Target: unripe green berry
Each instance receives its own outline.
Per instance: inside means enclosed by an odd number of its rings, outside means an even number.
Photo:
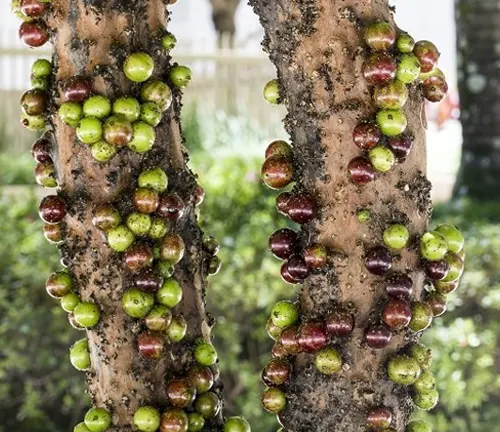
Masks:
[[[279,301],[273,308],[271,314],[271,318],[273,322],[277,327],[282,328],[288,327],[298,321],[299,317],[299,311],[297,306],[293,302],[289,301]]]
[[[408,229],[404,225],[400,224],[393,224],[384,230],[383,237],[385,245],[392,249],[398,250],[404,248],[408,243],[410,236]]]
[[[144,171],[139,175],[138,182],[138,186],[142,188],[150,188],[158,192],[162,192],[166,190],[168,186],[168,177],[166,173],[160,168],[150,169],[151,170]]]
[[[448,250],[448,245],[446,240],[444,236],[438,232],[432,231],[433,232],[428,232],[423,235],[420,242],[420,252],[422,257],[427,260],[431,261],[435,261],[440,260],[444,258]]]
[[[169,77],[172,84],[176,87],[181,88],[185,88],[190,82],[192,78],[192,74],[191,69],[185,66],[177,65],[172,67],[169,73]]]
[[[270,388],[265,390],[261,398],[261,402],[264,409],[271,413],[277,414],[284,410],[286,406],[286,395],[281,389],[277,388]]]
[[[31,78],[30,82],[33,89],[42,90],[48,90],[49,86],[49,78],[47,77],[41,77],[31,76]]]
[[[156,294],[156,298],[159,303],[169,308],[173,308],[178,305],[181,301],[183,296],[183,292],[181,287],[179,283],[175,279],[169,278],[164,281],[161,287]]]
[[[51,75],[52,71],[52,64],[49,60],[43,59],[37,59],[33,64],[31,69],[31,73],[33,77],[47,77]]]
[[[83,107],[83,112],[85,116],[90,117],[94,117],[100,119],[107,117],[111,112],[111,103],[109,99],[101,95],[94,95],[89,98],[84,102]]]
[[[74,343],[71,347],[69,353],[70,357],[70,361],[73,366],[76,369],[80,371],[85,371],[89,370],[91,363],[90,353],[89,351],[88,340],[85,338]]]
[[[171,33],[167,33],[162,37],[161,42],[164,49],[168,51],[172,50],[176,45],[177,41],[176,37],[172,34]]]
[[[160,260],[157,265],[158,270],[163,277],[166,278],[170,278],[174,273],[175,269],[175,265],[172,263],[168,261],[162,260]]]
[[[433,319],[433,312],[431,307],[427,303],[421,302],[414,302],[411,308],[412,312],[412,316],[411,320],[409,324],[409,328],[415,332],[419,332],[424,330],[428,328],[431,324]]]
[[[127,226],[123,225],[119,225],[118,227],[110,229],[107,233],[107,240],[108,244],[111,248],[117,252],[124,252],[134,243],[135,239],[135,235]]]
[[[188,428],[188,432],[201,432],[205,424],[205,420],[202,415],[196,412],[195,412],[193,413],[188,414],[188,419],[189,423]]]
[[[125,61],[123,68],[125,74],[128,79],[134,82],[142,82],[146,81],[151,77],[154,70],[154,61],[152,57],[148,54],[143,52],[133,53],[134,54],[129,55]]]
[[[97,118],[93,117],[84,117],[80,122],[76,130],[77,136],[80,141],[86,144],[93,144],[97,142],[102,139],[103,133],[103,129],[101,121]]]
[[[407,120],[403,112],[399,110],[382,110],[377,113],[377,124],[379,128],[383,134],[390,137],[399,135],[404,132],[407,126]]]
[[[157,431],[160,425],[160,415],[159,411],[155,408],[151,406],[145,406],[138,408],[134,415],[134,424],[139,431],[144,432],[153,432]]]
[[[83,115],[83,111],[82,107],[79,103],[73,102],[64,102],[58,110],[58,115],[61,121],[65,124],[71,127],[75,128],[78,126]]]
[[[396,46],[399,52],[407,54],[412,52],[415,45],[415,41],[413,37],[407,33],[401,33],[398,37],[396,42]]]
[[[395,155],[390,149],[382,145],[378,145],[369,151],[369,158],[372,165],[375,170],[384,173],[390,170],[394,165],[396,161]]]
[[[243,417],[231,417],[226,420],[224,425],[223,432],[251,432],[251,428],[249,424],[245,418]]]
[[[182,316],[174,316],[170,324],[165,333],[171,342],[179,342],[183,340],[187,332],[187,324],[185,320]]]
[[[444,258],[446,262],[447,262],[449,266],[449,270],[446,276],[442,281],[444,283],[457,281],[462,275],[464,270],[464,263],[458,254],[451,252],[447,252]]]
[[[116,115],[120,115],[126,118],[129,122],[133,122],[139,119],[141,111],[141,106],[136,98],[130,97],[122,97],[115,100],[113,104],[113,113]]]
[[[61,298],[61,306],[64,311],[68,312],[72,312],[80,302],[80,299],[77,294],[76,294],[72,292],[65,295]]]
[[[89,430],[87,426],[86,426],[84,422],[80,422],[82,423],[77,424],[73,430],[73,432],[90,432],[90,428]]]
[[[396,73],[396,78],[400,81],[405,84],[411,84],[419,78],[420,74],[420,64],[416,56],[412,54],[403,54],[400,59]]]
[[[138,319],[143,318],[150,312],[154,305],[155,300],[154,295],[144,292],[136,288],[131,288],[124,293],[122,300],[122,305],[124,310],[126,314],[134,318]]]
[[[27,129],[31,131],[39,132],[44,130],[46,126],[46,119],[44,115],[27,115],[23,114],[21,117],[21,124]]]
[[[151,126],[156,127],[160,122],[162,118],[162,111],[160,107],[156,104],[152,102],[147,102],[141,105],[140,120],[150,125]]]
[[[464,237],[460,230],[456,227],[448,224],[444,224],[437,227],[435,230],[443,235],[446,240],[448,244],[448,250],[455,253],[458,253],[462,251],[464,247],[465,241]]]
[[[411,421],[408,425],[405,431],[406,432],[432,432],[432,429],[429,424],[421,420],[414,420],[416,421]]]
[[[415,359],[420,366],[422,370],[426,370],[430,368],[432,364],[432,350],[422,344],[415,344],[410,347],[409,351],[409,355],[414,359]]]
[[[217,359],[217,353],[214,346],[209,343],[203,342],[198,345],[195,350],[194,355],[196,361],[202,365],[206,366],[210,366],[216,363]]]
[[[84,421],[86,426],[88,427],[91,432],[105,432],[111,425],[112,420],[110,413],[106,409],[102,408],[92,408],[86,413]]]
[[[150,238],[157,240],[162,238],[170,231],[171,227],[168,221],[158,217],[153,217],[151,220],[151,227],[148,234]]]
[[[279,83],[277,79],[274,79],[270,81],[265,85],[263,92],[264,99],[271,104],[278,104],[280,100]]]
[[[146,236],[149,232],[151,228],[151,216],[143,213],[133,212],[127,218],[126,222],[127,226],[133,234],[140,236]]]
[[[93,158],[98,162],[104,163],[110,160],[116,155],[117,151],[117,147],[103,140],[99,140],[99,141],[91,145],[90,152]]]
[[[145,323],[149,330],[162,332],[166,331],[171,322],[172,318],[172,314],[168,308],[162,305],[157,305],[153,307],[153,308],[145,318]]]
[[[153,146],[156,138],[156,134],[154,128],[148,124],[141,121],[137,121],[132,124],[133,130],[133,136],[131,141],[127,144],[130,149],[138,153],[144,153],[150,150]]]
[[[342,358],[340,354],[336,349],[331,347],[327,347],[317,353],[315,359],[315,364],[317,368],[322,374],[327,375],[332,375],[338,372],[342,369]]]
[[[437,404],[439,400],[439,392],[435,389],[431,389],[426,392],[414,394],[413,399],[414,402],[417,407],[423,410],[432,410]]]
[[[436,380],[434,376],[429,370],[423,372],[419,378],[413,385],[414,390],[420,393],[429,391],[430,390],[435,388],[436,386]]]
[[[100,317],[100,312],[98,307],[94,303],[88,302],[80,302],[75,308],[73,312],[75,321],[80,325],[86,328],[91,328],[98,324]]]
[[[397,355],[389,360],[388,367],[388,374],[390,379],[394,382],[398,384],[405,385],[411,385],[417,380],[421,373],[421,368],[416,360],[408,356],[402,355]]]

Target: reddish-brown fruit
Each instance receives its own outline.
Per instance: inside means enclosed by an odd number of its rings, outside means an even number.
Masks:
[[[164,351],[165,341],[165,337],[163,334],[156,332],[144,332],[139,335],[137,339],[138,347],[139,352],[144,356],[148,358],[155,359],[160,358]]]
[[[288,204],[292,195],[290,192],[281,192],[276,198],[276,207],[279,213],[280,213],[286,216],[288,215],[289,204]]]
[[[202,394],[207,392],[213,387],[214,381],[214,373],[209,367],[200,365],[193,365],[188,371],[187,375],[189,380],[192,384],[196,390],[198,394]]]
[[[275,343],[272,348],[271,353],[272,357],[275,358],[283,358],[288,356],[288,352],[285,349],[283,345],[279,342],[275,342]]]
[[[85,77],[80,76],[76,76],[68,79],[62,84],[63,100],[73,102],[82,102],[89,97],[92,91],[92,84],[91,80]]]
[[[43,221],[49,224],[55,224],[61,222],[64,218],[66,214],[66,210],[65,203],[63,199],[56,195],[50,195],[43,198],[40,204],[39,209],[39,215]]]
[[[37,89],[29,90],[22,95],[20,103],[23,112],[27,115],[31,115],[35,116],[44,114],[47,107],[47,97],[46,92]]]
[[[413,53],[419,61],[421,68],[421,72],[426,73],[431,72],[436,66],[440,56],[439,50],[437,48],[432,42],[425,40],[416,42]]]
[[[437,291],[443,294],[450,294],[457,290],[459,286],[460,280],[458,279],[456,280],[451,282],[435,281],[434,285]]]
[[[160,432],[188,432],[189,422],[188,416],[186,415],[184,411],[177,409],[168,409],[161,415]]]
[[[367,270],[371,273],[376,275],[381,276],[385,274],[391,269],[392,265],[392,257],[388,249],[382,246],[377,246],[368,251],[365,257],[365,263]]]
[[[117,227],[121,221],[121,217],[119,212],[113,205],[109,204],[100,204],[94,208],[93,213],[92,221],[93,225],[101,230],[106,231],[113,228]]]
[[[299,224],[304,224],[312,220],[316,215],[316,207],[315,202],[311,195],[306,193],[300,193],[295,195],[292,195],[288,201],[288,209],[287,214],[290,219],[295,222]]]
[[[356,145],[361,149],[367,150],[372,148],[376,146],[382,138],[382,134],[380,130],[376,125],[369,123],[362,123],[357,125],[354,129],[353,134],[353,140]]]
[[[156,270],[148,269],[134,276],[134,285],[138,288],[145,292],[152,293],[156,292],[160,288],[162,284],[164,279]]]
[[[349,335],[353,331],[355,323],[354,315],[350,312],[343,310],[336,310],[327,317],[325,321],[327,331],[331,336],[340,337],[344,337]]]
[[[299,327],[297,339],[300,347],[302,351],[310,353],[318,351],[324,348],[329,343],[329,339],[325,325],[323,322],[317,322],[313,321],[311,322],[307,322],[303,324]]]
[[[409,303],[403,300],[398,300],[394,299],[389,302],[385,307],[382,312],[382,319],[385,324],[392,330],[400,330],[408,326],[411,320],[412,314],[411,307]]]
[[[190,380],[186,378],[181,378],[172,380],[167,384],[166,389],[166,393],[170,403],[177,408],[186,408],[195,400],[196,396],[196,390]]]
[[[160,200],[158,192],[152,189],[146,188],[139,188],[135,190],[133,198],[133,204],[136,210],[142,213],[150,214],[156,211],[159,205]]]
[[[124,259],[126,264],[129,269],[135,272],[139,271],[146,268],[151,267],[154,259],[153,252],[149,246],[145,244],[136,243],[131,246],[125,251],[124,255]]]
[[[368,159],[364,157],[356,157],[349,162],[348,166],[348,170],[351,176],[352,181],[357,184],[367,184],[375,179],[375,171],[373,167]]]
[[[183,215],[185,210],[185,205],[181,198],[175,193],[170,193],[161,195],[159,203],[157,210],[158,216],[162,217],[171,221],[176,221],[180,219]]]
[[[279,155],[280,156],[284,156],[288,158],[291,158],[293,154],[291,146],[287,142],[280,140],[276,140],[271,143],[267,148],[265,154],[265,158],[267,159],[273,156]]]
[[[363,67],[363,76],[368,83],[375,85],[381,85],[386,84],[394,80],[396,76],[397,66],[397,61],[393,56],[380,53],[376,53],[367,58]]]
[[[288,269],[288,263],[284,262],[281,267],[280,272],[281,276],[284,281],[290,284],[298,284],[302,282],[302,280],[294,278],[290,273]]]
[[[194,202],[195,206],[198,206],[202,204],[205,198],[205,190],[199,185],[198,184],[195,188],[194,193]]]
[[[298,326],[292,326],[285,329],[281,334],[279,341],[284,348],[288,355],[294,356],[298,354],[301,350],[298,341]]]
[[[424,261],[424,267],[426,274],[431,280],[436,281],[444,279],[447,275],[449,270],[449,265],[446,260],[442,259],[437,261]]]
[[[292,371],[292,366],[288,360],[279,358],[275,358],[270,361],[265,367],[262,372],[262,380],[266,385],[271,387],[275,386],[279,386],[287,383],[290,379]]]
[[[274,232],[269,239],[269,248],[273,255],[278,258],[282,259],[286,259],[296,252],[298,247],[298,236],[296,232],[292,230],[287,228],[283,228]]]
[[[375,22],[365,26],[364,31],[364,38],[367,45],[374,50],[379,51],[386,51],[390,49],[395,43],[397,38],[397,34],[396,30],[390,23],[386,22]]]
[[[43,1],[39,0],[21,0],[20,7],[21,12],[26,16],[36,18],[42,16],[45,12],[47,8],[47,3]]]
[[[378,430],[382,429],[387,428],[391,425],[392,421],[392,412],[385,407],[379,407],[374,409],[367,414],[366,421],[367,426],[374,429]]]
[[[44,236],[49,242],[54,243],[58,243],[62,241],[63,240],[62,229],[60,224],[46,224],[45,222],[43,229]]]
[[[441,101],[445,98],[447,93],[449,89],[446,79],[440,76],[435,76],[427,78],[423,83],[422,86],[424,97],[431,102],[437,103]]]
[[[160,257],[164,260],[168,261],[174,264],[176,264],[181,261],[184,255],[185,251],[185,245],[183,239],[177,234],[173,234],[165,236],[160,246]]]
[[[371,327],[366,330],[365,335],[365,339],[368,346],[375,349],[382,349],[386,347],[390,342],[392,338],[392,333],[389,329],[384,326],[374,326],[376,327]]]
[[[388,146],[393,152],[397,159],[402,163],[409,155],[413,146],[413,141],[408,135],[402,134],[395,137],[389,137],[387,141]]]
[[[447,308],[447,299],[445,295],[438,292],[433,292],[423,301],[431,307],[434,317],[437,317],[442,315],[446,312]]]
[[[309,273],[309,271],[305,261],[303,257],[299,255],[292,255],[286,263],[286,268],[290,276],[296,280],[302,281],[306,279]]]
[[[49,33],[47,27],[43,21],[33,21],[29,22],[23,22],[20,27],[19,32],[19,36],[22,41],[28,46],[33,47],[39,47],[45,44],[49,39]]]
[[[289,158],[279,155],[275,155],[266,159],[262,166],[261,177],[265,184],[272,189],[280,189],[291,183],[293,179],[293,166],[291,161]]]
[[[326,247],[322,245],[318,244],[313,244],[304,249],[303,254],[304,259],[306,264],[309,269],[318,269],[323,267],[326,265],[328,254]]]
[[[396,273],[389,276],[386,282],[386,291],[389,297],[397,299],[407,300],[410,299],[413,291],[413,282],[411,278],[405,274]]]
[[[49,162],[53,162],[50,153],[51,147],[51,143],[49,139],[44,135],[36,141],[33,145],[31,153],[32,153],[32,156],[36,162],[40,163]]]

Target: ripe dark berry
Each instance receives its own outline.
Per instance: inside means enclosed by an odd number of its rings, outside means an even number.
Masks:
[[[189,421],[188,417],[184,411],[177,409],[170,408],[163,412],[161,417],[160,432],[187,432],[188,430]]]
[[[375,171],[369,160],[364,157],[356,157],[349,162],[348,166],[348,170],[350,173],[352,181],[357,184],[367,184],[375,179]]]
[[[39,17],[45,13],[47,7],[47,3],[43,1],[39,0],[21,0],[20,7],[21,12],[26,16],[31,17]]]
[[[440,53],[436,46],[432,42],[425,40],[416,42],[413,53],[419,61],[421,68],[421,72],[426,73],[431,72],[435,67],[440,57]]]
[[[133,204],[136,210],[142,213],[150,214],[156,211],[159,205],[160,200],[158,192],[152,189],[146,188],[139,188],[135,190],[133,198]]]
[[[196,396],[196,390],[190,381],[186,378],[181,378],[172,380],[167,384],[166,389],[166,393],[170,403],[175,407],[180,408],[186,408],[195,400]]]
[[[347,311],[343,310],[337,310],[332,313],[326,318],[325,323],[327,331],[331,336],[340,337],[344,337],[349,335],[353,331],[355,323],[355,319],[353,314]]]
[[[318,244],[313,244],[305,248],[303,252],[303,256],[306,264],[309,269],[318,269],[324,267],[327,261],[328,253],[326,247],[322,245]]]
[[[22,110],[27,115],[32,116],[43,115],[47,107],[47,99],[46,92],[39,90],[35,89],[33,90],[29,90],[23,94],[20,101]]]
[[[382,349],[386,347],[390,342],[392,338],[392,333],[389,329],[384,326],[378,326],[374,327],[371,327],[366,330],[365,335],[365,339],[368,346],[375,349]]]
[[[309,271],[305,261],[303,257],[299,255],[292,255],[286,263],[286,268],[289,274],[293,279],[297,280],[302,281],[308,277]]]
[[[275,342],[271,350],[271,354],[273,358],[283,358],[288,356],[288,352],[285,349],[283,345],[279,342]]]
[[[412,311],[409,303],[403,300],[398,300],[394,299],[389,302],[385,307],[382,312],[382,318],[383,322],[387,325],[389,329],[394,330],[400,330],[408,326],[411,320],[412,316]]]
[[[322,349],[327,345],[329,340],[325,325],[323,322],[313,322],[307,322],[303,324],[299,327],[297,339],[300,347],[302,351],[311,353],[318,351]]]
[[[276,358],[271,360],[265,367],[262,372],[262,381],[267,385],[271,387],[275,386],[279,386],[287,383],[290,379],[292,371],[292,367],[289,361],[285,359]]]
[[[151,267],[154,258],[153,256],[153,252],[149,246],[145,244],[136,243],[127,249],[124,254],[124,259],[126,264],[129,269],[135,272],[139,271],[146,268]]]
[[[299,224],[304,224],[310,221],[315,217],[316,213],[316,207],[315,202],[311,195],[306,193],[299,193],[290,197],[287,204],[288,208],[287,214],[290,219],[295,222]]]
[[[387,141],[387,145],[392,151],[396,157],[402,163],[409,155],[413,146],[413,140],[407,135],[403,134],[393,137],[389,137]]]
[[[365,256],[365,263],[367,270],[371,273],[376,275],[381,276],[385,274],[391,269],[392,265],[392,257],[388,249],[382,246],[377,246],[368,251]]]
[[[144,356],[148,358],[155,359],[160,358],[163,353],[165,344],[165,337],[162,333],[158,332],[144,332],[139,335],[137,339],[138,347],[139,352]]]
[[[382,85],[393,81],[396,76],[397,66],[397,61],[393,56],[380,53],[376,53],[367,58],[363,67],[363,76],[368,83],[375,85]]]
[[[364,38],[367,45],[374,50],[379,51],[386,51],[390,49],[395,43],[397,38],[397,33],[394,27],[390,23],[386,22],[375,22],[366,26],[364,32]]]
[[[63,97],[64,101],[77,102],[82,102],[87,99],[90,95],[92,90],[92,84],[91,80],[85,77],[80,76],[76,76],[70,78],[63,83],[62,86]]]
[[[210,367],[199,365],[193,365],[188,371],[187,375],[189,380],[192,384],[196,390],[198,394],[202,394],[207,392],[213,387],[214,381],[214,375]]]
[[[366,420],[366,424],[371,428],[378,430],[382,429],[387,428],[391,425],[392,421],[392,415],[391,411],[384,407],[380,407],[370,411],[367,415]]]
[[[288,263],[284,262],[281,267],[280,272],[281,276],[284,281],[290,284],[298,284],[302,282],[302,280],[293,277],[289,272],[288,267]]]
[[[286,259],[296,252],[298,245],[298,236],[296,232],[292,230],[287,228],[283,228],[274,232],[269,239],[269,248],[275,257],[282,259]]]
[[[411,297],[413,290],[413,281],[408,275],[396,273],[389,276],[386,283],[386,291],[389,297],[397,299],[407,300]]]
[[[442,259],[437,261],[424,261],[424,267],[426,274],[431,280],[436,281],[444,279],[447,275],[449,271],[449,265],[446,260]]]
[[[276,198],[276,207],[279,213],[283,214],[284,215],[288,215],[289,204],[288,204],[292,195],[290,192],[281,192]]]
[[[446,312],[447,308],[447,299],[445,295],[438,292],[433,292],[425,299],[425,303],[426,303],[431,307],[434,317],[437,317],[442,315]]]
[[[265,184],[272,189],[279,189],[283,188],[293,181],[293,165],[289,158],[279,155],[275,155],[265,160],[262,166],[261,177]]]
[[[33,143],[32,152],[32,156],[36,162],[41,163],[47,162],[51,162],[52,160],[50,153],[51,147],[51,142],[46,134]]]
[[[19,36],[22,41],[29,47],[39,47],[45,44],[49,39],[49,35],[47,27],[43,21],[32,21],[30,22],[26,21],[21,24],[19,31]]]
[[[382,137],[381,131],[379,129],[376,125],[369,123],[362,123],[357,125],[354,129],[353,134],[353,140],[356,145],[361,149],[367,150],[372,148],[376,146],[379,142]]]
[[[43,198],[40,204],[39,209],[39,215],[43,221],[49,224],[55,224],[61,222],[64,218],[66,214],[66,209],[65,204],[63,199],[56,195],[50,195]]]
[[[281,140],[277,140],[270,143],[265,152],[265,158],[267,159],[273,156],[278,155],[286,157],[291,158],[293,154],[291,146],[286,142]]]
[[[431,102],[436,103],[442,101],[445,97],[448,91],[448,85],[446,79],[440,76],[433,76],[428,78],[423,82],[422,86],[424,97]]]
[[[171,221],[176,221],[180,219],[183,215],[185,210],[185,205],[181,198],[175,193],[161,195],[159,203],[157,210],[158,215],[162,217]]]
[[[279,338],[279,342],[283,347],[287,354],[293,356],[298,354],[301,350],[298,341],[298,326],[291,326],[283,330]]]

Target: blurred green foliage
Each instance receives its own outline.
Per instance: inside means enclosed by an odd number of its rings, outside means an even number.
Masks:
[[[264,413],[260,406],[260,369],[269,357],[271,342],[265,334],[265,325],[272,304],[278,299],[292,297],[296,291],[278,278],[279,264],[267,251],[267,238],[271,232],[288,223],[274,211],[274,193],[263,187],[259,179],[259,167],[267,140],[281,137],[261,137],[255,125],[219,114],[200,121],[198,114],[188,114],[184,127],[193,170],[200,173],[200,182],[207,192],[200,219],[206,232],[218,238],[222,246],[220,254],[224,264],[220,274],[211,278],[208,294],[210,310],[217,319],[216,339],[226,391],[228,414],[243,413],[249,418],[256,432],[272,432],[276,430],[274,417]],[[84,375],[73,370],[67,358],[67,347],[80,335],[67,324],[66,317],[56,302],[45,295],[44,280],[49,273],[59,268],[57,249],[44,241],[36,212],[36,198],[29,193],[16,191],[13,196],[1,195],[0,210],[3,232],[0,250],[0,388],[0,432],[67,432],[81,417],[87,400],[83,392]],[[425,339],[435,352],[434,371],[438,379],[442,402],[429,416],[417,412],[417,417],[428,417],[437,432],[480,432],[497,430],[500,417],[497,407],[500,400],[500,313],[500,205],[459,202],[437,207],[434,223],[446,221],[460,225],[467,237],[467,272],[458,293],[451,296],[449,312],[437,320]],[[32,172],[33,163],[22,162],[27,166],[18,171]]]

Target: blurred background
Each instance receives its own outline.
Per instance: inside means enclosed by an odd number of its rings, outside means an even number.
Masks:
[[[261,387],[258,373],[270,355],[271,344],[264,331],[271,304],[294,293],[278,276],[278,262],[266,251],[268,234],[287,223],[274,212],[274,195],[259,182],[259,168],[266,145],[275,138],[286,138],[281,122],[285,110],[267,105],[260,94],[264,84],[274,76],[274,69],[260,49],[262,31],[250,7],[238,0],[181,0],[173,9],[171,30],[180,41],[174,51],[174,59],[193,68],[195,80],[185,93],[184,130],[193,168],[207,192],[201,219],[204,230],[221,240],[224,269],[210,282],[209,309],[217,318],[216,338],[226,390],[228,414],[241,412],[249,418],[256,432],[276,431],[274,416],[265,414],[259,405]],[[440,66],[447,75],[451,92],[446,100],[429,108],[428,148],[429,176],[434,185],[433,198],[436,205],[433,224],[446,221],[460,225],[467,237],[467,272],[458,293],[452,295],[448,313],[437,320],[424,339],[435,351],[434,371],[438,379],[442,402],[428,418],[438,432],[478,432],[498,430],[500,394],[500,133],[495,116],[500,115],[500,96],[497,72],[500,51],[500,34],[494,23],[500,19],[496,0],[461,0],[456,6],[453,0],[421,0],[414,2],[396,0],[398,25],[418,39],[431,39],[442,51]],[[82,416],[88,403],[83,391],[84,377],[69,365],[68,346],[81,336],[67,325],[66,314],[45,294],[44,281],[48,274],[58,268],[58,250],[44,241],[35,208],[42,190],[34,185],[33,162],[28,151],[36,136],[19,127],[19,97],[29,87],[29,67],[37,57],[50,57],[50,52],[26,50],[16,38],[18,22],[9,12],[9,1],[0,2],[0,98],[0,219],[1,223],[0,280],[0,432],[68,432]]]

